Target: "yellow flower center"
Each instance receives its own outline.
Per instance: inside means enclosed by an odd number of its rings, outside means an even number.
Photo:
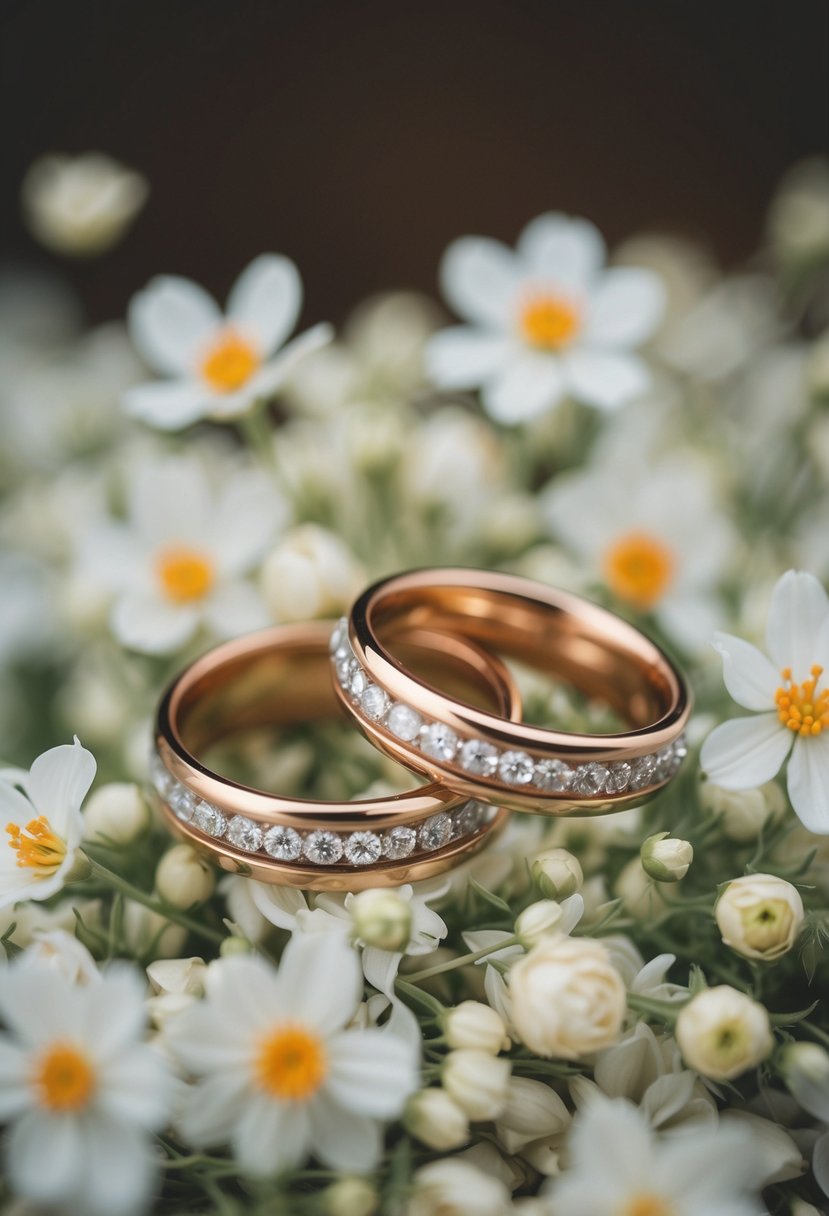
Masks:
[[[676,1210],[673,1204],[668,1203],[664,1198],[655,1194],[640,1194],[631,1199],[622,1210],[619,1216],[676,1216]]]
[[[9,847],[17,853],[17,866],[33,869],[37,878],[46,878],[52,876],[61,866],[66,856],[67,850],[66,842],[54,832],[47,818],[42,815],[33,819],[23,828],[12,822],[6,826]]]
[[[324,1044],[320,1038],[302,1026],[287,1024],[280,1026],[262,1040],[254,1065],[255,1078],[259,1086],[272,1096],[283,1101],[307,1101],[318,1091],[327,1073],[327,1058]]]
[[[604,560],[604,570],[606,581],[614,594],[643,611],[650,609],[664,594],[672,582],[675,570],[675,561],[673,553],[660,539],[643,532],[632,532],[616,540],[607,551]]]
[[[818,691],[818,685],[824,670],[822,666],[816,664],[811,669],[810,678],[799,684],[793,682],[791,668],[784,668],[781,673],[784,683],[777,690],[775,696],[780,721],[793,732],[802,736],[818,736],[824,729],[829,728],[829,686]]]
[[[202,599],[212,588],[215,576],[213,562],[208,556],[196,550],[183,546],[172,546],[158,554],[156,561],[156,571],[164,593],[168,599],[177,604],[183,604]]]
[[[58,1043],[49,1047],[36,1064],[35,1080],[39,1093],[41,1104],[50,1111],[59,1112],[79,1111],[88,1104],[96,1088],[95,1072],[87,1056],[74,1045]]]
[[[758,904],[743,914],[743,925],[747,943],[754,949],[761,952],[778,946],[782,938],[786,937],[790,929],[794,915],[788,901],[769,899]]]
[[[228,393],[236,390],[243,386],[261,365],[261,358],[253,345],[232,329],[228,329],[219,335],[205,356],[201,365],[201,374],[211,387],[219,392]]]
[[[553,294],[532,295],[524,304],[520,316],[520,329],[528,344],[547,350],[555,351],[569,344],[577,335],[581,327],[581,314],[571,301],[564,297]]]

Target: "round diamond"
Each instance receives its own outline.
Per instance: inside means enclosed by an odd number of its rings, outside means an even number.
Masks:
[[[654,772],[656,768],[656,756],[648,755],[639,758],[633,762],[630,780],[630,789],[635,790],[640,790],[652,784],[654,780]]]
[[[150,776],[153,786],[159,795],[166,799],[172,790],[175,783],[174,779],[163,763],[160,756],[155,752],[150,759]]]
[[[442,812],[428,818],[421,827],[419,833],[419,844],[425,851],[433,851],[440,848],[451,840],[453,829],[452,817],[448,813]]]
[[[219,809],[204,801],[200,801],[196,807],[193,818],[197,826],[207,834],[218,838],[224,835],[227,827],[227,822],[225,816]]]
[[[630,764],[623,761],[619,761],[609,765],[606,786],[607,791],[615,793],[623,792],[628,786],[630,781],[632,769]]]
[[[382,841],[382,853],[391,860],[399,860],[408,856],[414,850],[417,835],[415,830],[406,826],[399,826],[391,829],[384,834]]]
[[[368,686],[368,678],[363,670],[358,667],[353,672],[350,680],[349,687],[350,692],[356,697],[360,697]]]
[[[674,749],[672,744],[668,744],[657,752],[655,758],[656,762],[653,777],[654,781],[663,781],[668,779],[674,771],[676,765]]]
[[[329,642],[330,653],[335,654],[341,649],[348,646],[348,635],[347,618],[341,617],[332,632]]]
[[[300,857],[302,850],[302,838],[299,833],[290,827],[274,826],[268,830],[264,838],[264,847],[268,854],[278,860],[286,862],[295,861]]]
[[[519,750],[513,750],[502,753],[498,768],[500,779],[506,783],[516,785],[526,785],[532,781],[534,774],[534,763],[527,753]]]
[[[404,703],[395,703],[389,711],[386,720],[386,725],[392,734],[405,741],[413,741],[419,733],[422,725],[422,718],[418,712]]]
[[[342,657],[337,656],[336,665],[336,669],[338,681],[344,689],[349,689],[356,667],[356,661],[352,656],[347,654]]]
[[[480,828],[488,809],[486,805],[474,800],[468,802],[454,814],[454,836],[457,838],[471,835]]]
[[[594,762],[586,765],[579,766],[575,778],[574,788],[577,793],[587,796],[595,796],[604,790],[608,774],[607,767]]]
[[[375,684],[369,684],[365,689],[360,698],[361,707],[367,716],[375,720],[379,720],[384,716],[389,704],[389,698],[383,689]]]
[[[674,753],[677,763],[680,763],[688,754],[687,742],[684,735],[676,740],[673,745]]]
[[[559,793],[568,791],[572,786],[575,774],[572,768],[562,760],[556,759],[538,761],[535,767],[534,782],[540,788],[548,792]]]
[[[447,726],[436,721],[422,728],[420,742],[421,749],[424,753],[441,762],[450,762],[455,756],[459,746],[459,739],[455,732]]]
[[[498,749],[488,742],[478,739],[472,739],[464,743],[461,749],[461,766],[472,774],[489,777],[494,774],[498,765],[499,755]]]
[[[168,797],[169,805],[177,817],[184,822],[192,820],[196,806],[197,798],[192,792],[182,785],[175,785]]]
[[[359,831],[351,834],[345,842],[345,856],[352,865],[359,866],[372,864],[380,858],[382,850],[381,840],[376,834],[366,831]]]
[[[341,837],[335,832],[323,830],[318,830],[310,833],[305,840],[303,850],[305,857],[316,864],[325,865],[332,865],[339,861],[343,853],[343,845]]]
[[[261,848],[263,837],[262,829],[259,825],[243,816],[236,815],[230,821],[227,832],[227,837],[231,844],[240,849],[249,852],[254,852]]]

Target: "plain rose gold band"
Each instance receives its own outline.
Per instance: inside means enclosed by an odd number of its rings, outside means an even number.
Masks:
[[[213,744],[231,735],[268,725],[289,725],[338,715],[328,671],[330,621],[272,628],[219,646],[188,667],[170,686],[158,706],[153,779],[168,824],[179,836],[206,853],[225,870],[272,883],[327,890],[396,885],[440,873],[474,853],[502,827],[509,813],[471,800],[436,784],[384,798],[340,803],[311,801],[271,794],[237,782],[206,766],[200,757]],[[457,692],[498,713],[520,717],[520,695],[506,667],[473,643],[457,643],[422,630],[410,635],[407,660],[414,668],[457,684]]]
[[[427,775],[466,796],[520,809],[557,815],[603,813],[645,801],[673,777],[685,752],[683,732],[690,713],[690,698],[683,676],[666,654],[632,625],[580,597],[507,574],[461,569],[427,569],[386,578],[367,589],[355,602],[346,629],[340,624],[334,634],[335,687],[341,700],[373,743],[420,775]],[[609,703],[630,726],[622,733],[602,735],[567,733],[517,722],[454,697],[441,683],[429,683],[408,669],[399,647],[414,629],[444,634],[458,643],[471,641],[569,683],[588,696]]]

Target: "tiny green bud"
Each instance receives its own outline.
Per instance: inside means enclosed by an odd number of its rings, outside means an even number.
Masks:
[[[682,839],[670,837],[666,831],[648,837],[643,843],[640,852],[642,866],[650,878],[662,882],[676,882],[685,877],[693,859],[693,848],[689,842]]]

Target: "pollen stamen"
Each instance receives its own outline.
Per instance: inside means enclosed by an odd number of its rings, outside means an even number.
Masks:
[[[22,829],[17,823],[10,823],[5,827],[9,838],[7,843],[17,854],[17,866],[33,869],[38,877],[49,877],[59,869],[65,859],[67,851],[66,842],[54,832],[46,816],[42,815],[33,819]]]
[[[829,727],[829,687],[817,688],[825,671],[821,665],[815,663],[810,670],[810,678],[798,684],[793,681],[791,667],[783,668],[781,672],[783,683],[776,691],[775,698],[780,722],[793,732],[803,737],[816,736]]]

